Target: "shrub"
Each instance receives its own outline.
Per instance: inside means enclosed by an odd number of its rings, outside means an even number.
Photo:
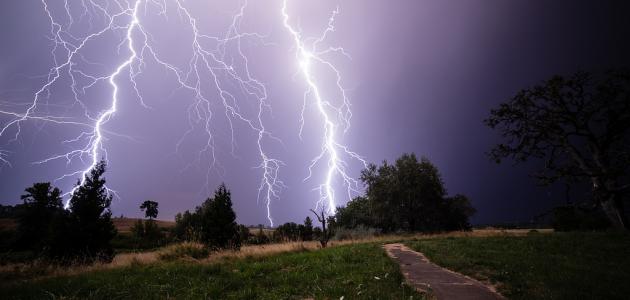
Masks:
[[[345,228],[337,228],[337,229],[333,238],[335,240],[362,239],[366,239],[372,237],[377,236],[381,233],[379,229],[363,226],[364,225],[359,225],[353,229]]]
[[[169,261],[185,258],[201,259],[205,258],[209,256],[210,252],[203,244],[190,242],[185,242],[178,244],[172,245],[165,248],[158,254],[159,259]]]

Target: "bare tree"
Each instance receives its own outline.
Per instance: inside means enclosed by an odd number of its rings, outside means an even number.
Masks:
[[[316,217],[318,221],[322,224],[322,233],[320,237],[320,243],[322,247],[322,248],[326,248],[329,241],[332,235],[332,234],[331,230],[329,226],[327,228],[327,224],[329,216],[326,216],[326,210],[324,206],[322,206],[321,210],[322,211],[318,214],[315,210],[311,209],[310,210]]]

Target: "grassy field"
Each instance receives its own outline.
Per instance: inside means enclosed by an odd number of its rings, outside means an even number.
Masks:
[[[496,285],[501,293],[511,299],[628,299],[630,292],[630,235],[621,233],[555,233],[553,234],[531,234],[526,236],[437,238],[408,242],[408,246],[423,253],[434,263],[484,281],[488,281]]]
[[[227,258],[217,262],[200,262],[192,259],[146,264],[135,264],[125,267],[87,272],[81,274],[71,275],[0,285],[3,299],[22,298],[32,299],[51,298],[70,298],[110,299],[125,298],[135,299],[148,298],[169,298],[252,299],[338,299],[342,296],[346,299],[419,299],[423,297],[410,288],[401,284],[402,280],[398,267],[387,257],[378,243],[367,243],[339,246],[316,251],[303,251],[258,257]]]

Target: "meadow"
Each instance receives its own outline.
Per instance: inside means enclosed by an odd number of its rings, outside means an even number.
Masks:
[[[510,299],[627,299],[630,294],[630,255],[630,235],[626,233],[582,232],[544,234],[533,231],[525,236],[458,237],[442,237],[405,242],[413,249],[422,253],[433,262],[441,266],[475,278],[495,286],[499,292]]]
[[[0,267],[0,290],[5,299],[80,298],[103,299],[177,298],[242,299],[362,299],[423,299],[431,297],[418,292],[406,285],[397,265],[387,257],[382,248],[382,244],[402,241],[414,249],[423,253],[434,263],[475,278],[494,286],[508,299],[624,299],[630,292],[628,270],[630,266],[627,250],[630,246],[630,235],[623,233],[554,233],[549,230],[476,230],[471,232],[459,232],[429,235],[388,235],[359,240],[332,241],[330,248],[321,249],[316,242],[301,242],[243,246],[240,251],[224,250],[210,253],[200,244],[190,243],[174,244],[153,251],[119,253],[112,263],[87,266],[55,267],[44,263],[8,264]]]

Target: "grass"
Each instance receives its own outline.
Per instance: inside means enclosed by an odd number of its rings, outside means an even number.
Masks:
[[[364,243],[338,246],[316,251],[304,251],[262,256],[247,255],[234,257],[225,256],[220,261],[200,261],[180,260],[147,264],[134,263],[125,267],[92,271],[79,274],[54,277],[31,281],[0,285],[3,299],[76,298],[105,299],[128,298],[132,299],[157,298],[264,299],[303,299],[307,298],[326,299],[377,299],[420,299],[421,295],[401,283],[403,279],[396,264],[391,261],[377,243]]]
[[[525,236],[461,237],[443,237],[407,242],[408,246],[423,253],[434,263],[484,281],[488,281],[496,285],[501,293],[511,299],[628,299],[630,292],[630,235],[623,233],[560,233],[546,234],[535,233]]]

